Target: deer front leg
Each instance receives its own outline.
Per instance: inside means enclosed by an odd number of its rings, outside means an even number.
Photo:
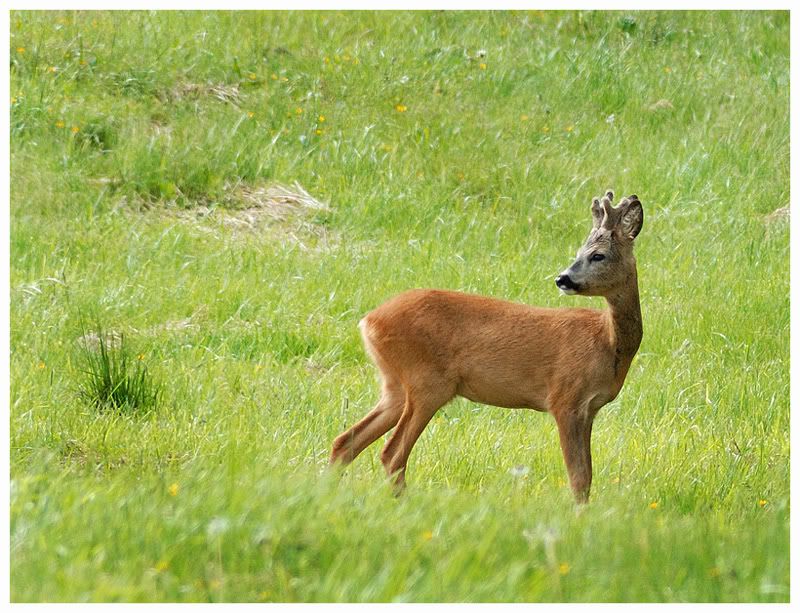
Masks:
[[[584,504],[588,502],[592,478],[591,441],[591,434],[593,418],[586,411],[574,410],[565,410],[554,415],[558,426],[561,448],[569,477],[571,487],[577,503]]]

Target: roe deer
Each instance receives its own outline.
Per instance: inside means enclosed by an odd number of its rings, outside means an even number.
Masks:
[[[540,308],[452,291],[412,290],[399,294],[366,315],[359,325],[366,349],[379,369],[382,386],[381,399],[369,414],[334,440],[330,463],[349,463],[375,440],[396,426],[382,451],[381,460],[398,493],[405,486],[405,470],[412,447],[436,411],[457,395],[485,404],[511,408],[529,408],[551,413],[557,422],[561,446],[573,493],[578,503],[587,502],[592,478],[590,442],[593,419],[600,408],[618,395],[643,335],[633,243],[643,224],[643,209],[637,196],[631,195],[612,207],[613,192],[608,191],[602,199],[592,200],[593,229],[571,265],[554,280],[563,293],[606,297],[608,310],[581,308]]]

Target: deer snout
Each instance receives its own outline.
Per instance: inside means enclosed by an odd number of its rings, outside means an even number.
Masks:
[[[576,293],[578,289],[578,285],[574,283],[568,274],[561,274],[556,277],[555,282],[558,288],[563,292],[568,294],[572,294]]]

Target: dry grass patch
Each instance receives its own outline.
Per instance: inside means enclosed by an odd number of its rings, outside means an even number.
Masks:
[[[212,97],[224,102],[238,105],[240,92],[238,84],[215,83],[203,83],[181,82],[168,89],[162,90],[158,96],[163,102],[172,103],[178,102],[184,100],[195,100],[205,97]]]
[[[121,347],[123,342],[123,333],[115,330],[97,331],[91,330],[78,337],[77,344],[81,349],[93,352],[99,352],[102,347],[117,349]]]
[[[113,349],[118,349],[122,344],[125,335],[136,337],[149,337],[158,336],[164,333],[177,333],[187,331],[196,331],[200,329],[200,322],[205,319],[207,309],[206,305],[202,305],[189,318],[170,320],[141,329],[131,326],[125,326],[124,331],[111,329],[102,331],[90,330],[84,333],[76,339],[78,346],[83,349],[93,352],[98,352],[102,346]]]
[[[253,187],[241,184],[235,187],[227,199],[230,203],[243,205],[239,212],[253,225],[261,218],[266,218],[277,221],[283,221],[293,218],[298,218],[321,212],[330,212],[330,206],[318,200],[309,194],[299,183],[295,182],[290,188],[277,183],[266,187]]]
[[[771,213],[765,216],[764,220],[767,225],[772,224],[778,222],[785,221],[789,221],[790,215],[790,207],[788,206],[778,208]]]
[[[671,101],[667,99],[660,99],[655,102],[651,104],[647,107],[647,110],[654,112],[662,110],[673,110],[674,107]]]
[[[276,240],[291,241],[304,249],[311,250],[310,241],[324,247],[331,242],[331,233],[320,222],[319,216],[332,210],[330,206],[310,194],[296,181],[291,187],[279,183],[263,186],[254,186],[241,183],[228,188],[221,202],[214,204],[199,203],[194,207],[179,210],[174,213],[182,222],[191,223],[196,229],[221,237],[224,230],[235,235],[263,236]]]

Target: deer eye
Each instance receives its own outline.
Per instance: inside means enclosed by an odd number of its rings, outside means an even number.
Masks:
[[[605,259],[605,255],[604,255],[600,253],[596,253],[591,256],[590,261],[597,262],[597,261],[601,261]]]

